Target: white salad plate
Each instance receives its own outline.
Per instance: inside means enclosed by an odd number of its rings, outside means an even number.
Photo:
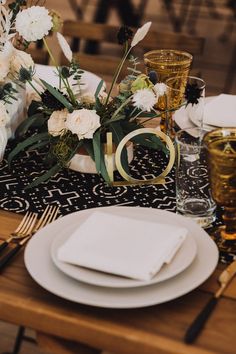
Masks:
[[[77,228],[77,233],[79,236],[79,228],[91,212],[89,209],[88,211],[80,214],[80,222],[76,225],[75,223],[68,225],[60,231],[54,239],[51,246],[51,256],[54,263],[62,272],[80,281],[93,285],[117,288],[125,288],[145,286],[157,283],[168,279],[180,273],[190,265],[197,253],[197,248],[195,240],[189,231],[183,244],[180,248],[171,262],[163,266],[161,270],[149,281],[145,281],[137,280],[101,272],[67,263],[59,260],[57,256],[58,249],[62,246]],[[159,221],[163,223],[168,223],[167,219]],[[127,216],[131,216],[129,212]],[[144,220],[146,219],[144,215]]]
[[[74,225],[74,228],[78,227],[81,222],[95,210],[93,209],[76,212],[68,215],[59,219],[37,232],[34,236],[28,243],[25,250],[25,264],[28,271],[31,276],[37,283],[50,292],[63,298],[75,302],[95,306],[109,308],[136,308],[150,306],[172,300],[186,294],[200,285],[211,275],[217,264],[219,255],[218,250],[215,244],[204,230],[193,221],[180,215],[175,214],[167,211],[149,208],[129,207],[118,207],[107,207],[103,208],[107,213],[111,213],[122,216],[160,222],[167,222],[172,225],[176,225],[185,227],[189,230],[197,245],[197,253],[192,263],[183,271],[174,277],[156,284],[146,286],[131,288],[112,288],[90,285],[71,278],[59,270],[52,261],[51,252],[51,246],[58,234],[69,225]]]

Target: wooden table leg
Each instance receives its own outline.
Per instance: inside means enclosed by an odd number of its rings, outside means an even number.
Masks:
[[[50,354],[97,354],[101,353],[101,351],[87,346],[83,344],[71,341],[70,341],[60,338],[48,335],[41,332],[37,332],[37,343],[40,349],[44,350]]]

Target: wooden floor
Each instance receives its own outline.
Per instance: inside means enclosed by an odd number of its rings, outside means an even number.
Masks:
[[[0,353],[9,353],[13,350],[14,346],[14,342],[18,329],[19,328],[13,325],[0,322]],[[45,353],[37,349],[37,347],[35,344],[25,341],[24,341],[21,349],[20,354],[45,354]],[[26,330],[26,335],[30,337],[35,339],[35,335],[34,331],[30,330]]]
[[[224,34],[227,29],[227,25],[229,18],[229,10],[222,6],[227,2],[224,0],[215,0],[214,2],[217,6],[218,16],[211,13],[206,2],[205,8],[203,4],[196,20],[190,16],[184,21],[182,21],[182,32],[187,33],[191,30],[197,35],[206,37],[206,47],[204,56],[200,59],[196,58],[202,70],[202,77],[206,79],[207,83],[207,94],[216,94],[224,91],[229,64],[231,60],[236,37],[235,24],[231,25],[233,29],[226,39],[224,39]],[[144,20],[152,20],[155,29],[173,31],[173,24],[168,20],[169,18],[162,1],[150,0],[144,14]],[[6,323],[0,322],[0,354],[4,352],[9,352],[13,349],[14,341],[17,331],[17,327]],[[75,14],[69,4],[76,1],[63,0],[47,0],[47,7],[52,8],[63,14],[63,19],[71,18],[75,18]],[[96,0],[78,1],[78,5],[82,4],[86,4],[86,12],[84,16],[86,21],[91,21],[97,4]],[[46,354],[37,349],[35,345],[24,341],[20,354]],[[115,11],[112,11],[109,22],[118,24],[119,20]],[[235,76],[233,82],[228,92],[236,94],[236,79]],[[174,15],[178,19],[180,9],[179,5],[181,1],[175,0],[176,11]],[[34,331],[29,331],[29,335],[34,337]],[[133,3],[138,4],[139,0],[134,0]]]

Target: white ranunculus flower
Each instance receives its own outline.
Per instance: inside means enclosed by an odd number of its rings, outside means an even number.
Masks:
[[[142,27],[138,29],[133,38],[131,44],[131,48],[135,46],[145,37],[149,30],[152,23],[153,22],[147,22],[147,23],[142,26]]]
[[[6,107],[2,101],[0,101],[0,127],[4,127],[10,122],[10,118],[7,112]]]
[[[47,35],[51,29],[53,25],[52,19],[48,11],[45,7],[41,6],[33,6],[23,10],[18,13],[16,17],[15,24],[15,29],[25,40],[29,42],[33,42],[41,39]]]
[[[34,66],[34,62],[30,54],[20,50],[18,50],[14,48],[12,55],[10,59],[10,71],[12,74],[19,73],[19,72],[22,66],[23,67],[27,69],[35,67]]]
[[[92,139],[95,131],[101,126],[100,121],[100,117],[96,112],[95,110],[81,109],[80,110],[76,110],[71,113],[68,114],[67,119],[65,124],[67,129],[71,131],[73,134],[77,134],[79,139],[79,140],[84,139]]]
[[[56,136],[60,135],[64,132],[66,128],[65,124],[67,117],[68,113],[67,109],[63,109],[65,110],[55,111],[53,112],[50,117],[48,121],[48,131],[52,136]]]
[[[150,112],[152,108],[153,108],[157,101],[157,98],[153,91],[149,89],[145,88],[143,89],[137,90],[133,96],[132,101],[133,99],[133,105],[138,108],[144,111]]]
[[[57,32],[57,36],[58,42],[64,55],[70,63],[72,61],[73,55],[72,51],[68,43],[65,38],[61,33]]]
[[[155,84],[153,88],[157,96],[157,97],[162,96],[167,92],[167,85],[164,83],[158,83],[156,84]]]
[[[12,55],[13,49],[13,47],[11,43],[10,42],[6,42],[2,51],[0,51],[0,82],[3,82],[8,74],[10,69],[10,60]]]

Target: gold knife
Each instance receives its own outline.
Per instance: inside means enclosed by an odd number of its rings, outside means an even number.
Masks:
[[[211,313],[220,297],[233,278],[236,273],[236,260],[235,260],[221,273],[218,279],[219,283],[220,283],[220,287],[216,292],[210,299],[202,310],[192,323],[188,329],[185,335],[184,340],[188,344],[193,342],[197,337]]]

